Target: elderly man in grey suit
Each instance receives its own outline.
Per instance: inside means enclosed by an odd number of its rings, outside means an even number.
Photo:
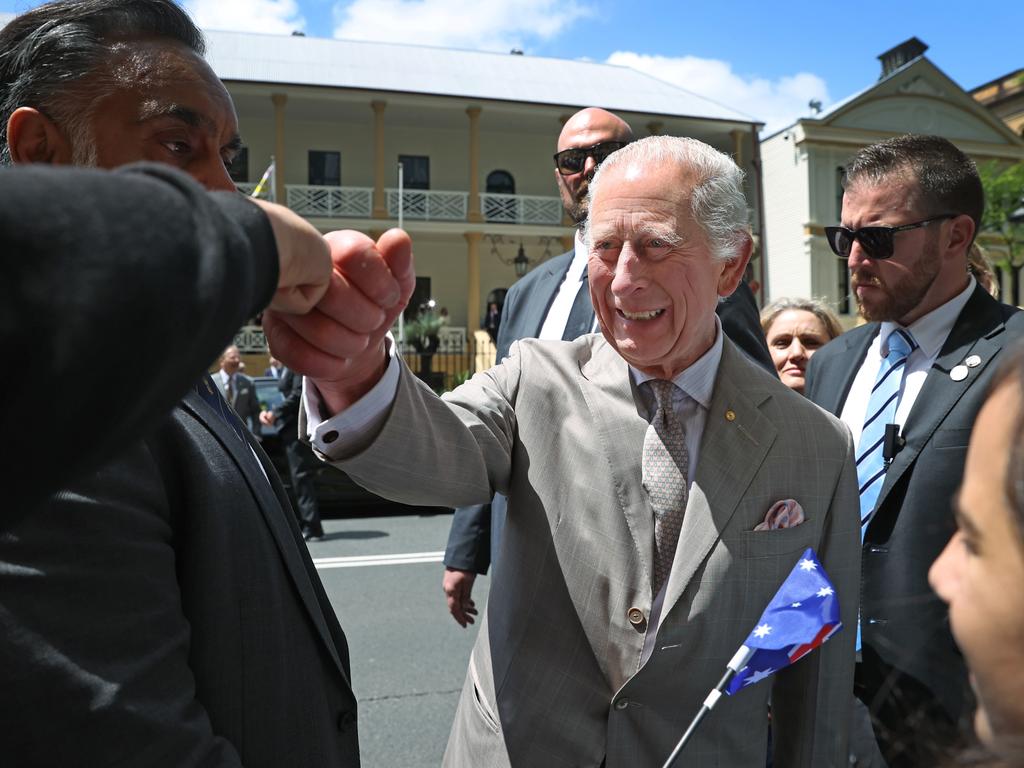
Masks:
[[[501,563],[472,657],[444,761],[450,767],[655,766],[663,761],[805,547],[814,547],[833,580],[847,627],[855,626],[859,575],[857,493],[850,437],[842,425],[748,360],[724,335],[715,314],[717,299],[734,291],[749,258],[751,243],[740,170],[731,159],[697,140],[651,136],[608,157],[593,181],[588,234],[590,291],[602,331],[569,342],[525,340],[513,345],[509,359],[438,399],[390,353],[382,331],[415,282],[407,242],[394,231],[356,258],[337,256],[335,266],[342,276],[323,305],[346,334],[357,333],[343,299],[378,304],[380,324],[359,337],[365,351],[334,361],[308,348],[317,393],[308,390],[309,434],[317,451],[376,492],[410,503],[459,505],[486,501],[497,490],[509,497]],[[685,751],[684,765],[764,768],[770,699],[775,765],[795,768],[845,765],[855,633],[845,630],[817,652],[724,702],[705,722]],[[790,527],[763,526],[773,505],[793,499],[803,507],[803,521]],[[271,312],[271,333],[281,331]]]

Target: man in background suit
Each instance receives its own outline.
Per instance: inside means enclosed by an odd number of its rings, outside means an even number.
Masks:
[[[285,369],[277,359],[271,356],[269,359],[269,364],[264,372],[264,376],[280,380],[284,376]]]
[[[331,286],[324,330],[357,337],[361,351],[344,356],[317,354],[316,373],[306,386],[307,433],[316,449],[367,488],[404,503],[479,504],[501,491],[510,499],[500,562],[470,664],[444,763],[456,767],[660,765],[805,548],[814,546],[832,579],[847,627],[856,624],[859,551],[855,474],[850,438],[843,425],[751,362],[723,334],[714,307],[738,285],[752,248],[741,171],[729,157],[696,140],[659,136],[640,140],[608,157],[594,177],[588,234],[590,290],[602,330],[569,343],[535,340],[516,342],[506,360],[439,399],[402,364],[381,327],[361,334],[344,306],[374,295],[385,321],[395,316],[416,285],[407,241],[390,232],[375,246],[367,237],[359,260],[336,255],[335,268],[343,278]],[[753,685],[728,701],[728,710],[706,720],[686,749],[687,767],[763,768],[766,762],[768,700],[771,695],[775,764],[792,768],[845,766],[855,634],[848,630],[759,687]],[[772,526],[771,510],[783,499],[802,505],[802,521]]]
[[[830,246],[848,261],[852,286],[862,316],[870,322],[847,333],[817,351],[808,367],[806,393],[811,400],[843,419],[851,430],[857,449],[863,525],[862,649],[856,675],[856,694],[870,711],[875,738],[890,768],[925,768],[941,764],[943,751],[958,740],[958,729],[972,709],[966,670],[949,630],[946,607],[928,586],[927,571],[956,528],[950,501],[961,480],[970,431],[1003,348],[1021,333],[1023,315],[992,298],[967,272],[967,253],[977,233],[983,209],[982,187],[974,163],[949,142],[935,136],[902,136],[865,148],[847,165],[841,227],[827,228]],[[881,765],[867,727],[868,741],[858,766]],[[890,439],[867,423],[878,413],[873,423],[892,423]]]
[[[285,399],[272,410],[260,412],[259,417],[260,424],[269,427],[277,426],[279,438],[285,450],[293,492],[296,499],[298,519],[301,533],[305,541],[321,541],[324,535],[314,481],[318,462],[308,444],[298,439],[298,416],[303,386],[303,377],[286,368],[278,387]]]
[[[242,421],[254,435],[260,436],[260,409],[255,387],[251,378],[241,373],[241,361],[238,347],[230,344],[221,355],[219,371],[213,377],[220,387],[221,393]]]
[[[207,375],[169,413],[155,412],[145,437],[125,443],[112,459],[51,495],[0,536],[0,679],[4,761],[9,765],[356,766],[359,762],[355,699],[351,689],[347,645],[294,520],[282,486],[269,460],[223,399]],[[144,158],[177,165],[210,189],[235,190],[226,169],[241,143],[230,95],[202,59],[203,35],[172,0],[69,0],[42,5],[15,18],[0,33],[0,147],[12,162],[112,166]],[[121,328],[137,345],[152,344],[144,323]],[[147,227],[145,221],[110,219],[107,227]],[[274,283],[261,284],[257,306],[268,303]],[[155,268],[170,273],[183,267],[172,258]],[[208,265],[238,279],[227,261]],[[112,410],[122,401],[116,388],[106,395]],[[234,284],[231,292],[249,293],[254,286]],[[263,227],[268,244],[275,231]]]
[[[615,114],[599,108],[586,108],[570,117],[558,138],[555,160],[555,176],[565,213],[577,227],[574,250],[546,261],[515,283],[506,294],[497,341],[497,363],[507,357],[512,343],[525,338],[572,340],[595,329],[586,271],[587,252],[579,231],[587,220],[589,185],[601,159],[634,138],[631,127]],[[454,512],[444,559],[445,569],[442,586],[450,613],[462,627],[472,623],[477,612],[471,595],[475,578],[496,563],[507,500],[499,494],[488,504],[457,508]],[[731,295],[720,299],[717,310],[727,336],[754,360],[775,375],[763,334],[754,295],[743,281]]]

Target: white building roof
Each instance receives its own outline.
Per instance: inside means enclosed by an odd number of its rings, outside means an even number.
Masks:
[[[598,105],[613,110],[750,123],[759,121],[740,112],[628,67],[583,61],[395,44],[206,30],[209,63],[223,80],[320,86],[435,95],[565,106]]]

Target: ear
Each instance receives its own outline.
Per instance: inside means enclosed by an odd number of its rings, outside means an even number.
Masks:
[[[12,159],[16,163],[71,164],[72,148],[60,129],[46,116],[35,108],[27,107],[19,107],[12,113],[7,124],[7,139]]]
[[[975,234],[975,224],[973,219],[969,216],[965,214],[961,214],[952,220],[947,243],[947,252],[954,252],[966,258],[970,245]]]
[[[725,297],[732,295],[742,278],[751,255],[753,246],[753,240],[748,234],[736,258],[726,263],[718,282],[718,296]]]

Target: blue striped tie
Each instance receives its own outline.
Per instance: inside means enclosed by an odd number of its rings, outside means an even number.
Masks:
[[[887,339],[888,350],[881,363],[868,405],[863,429],[858,444],[857,468],[862,526],[862,541],[867,526],[870,521],[884,481],[887,467],[882,454],[886,424],[894,423],[900,396],[906,361],[911,353],[918,346],[909,331],[897,327]]]

